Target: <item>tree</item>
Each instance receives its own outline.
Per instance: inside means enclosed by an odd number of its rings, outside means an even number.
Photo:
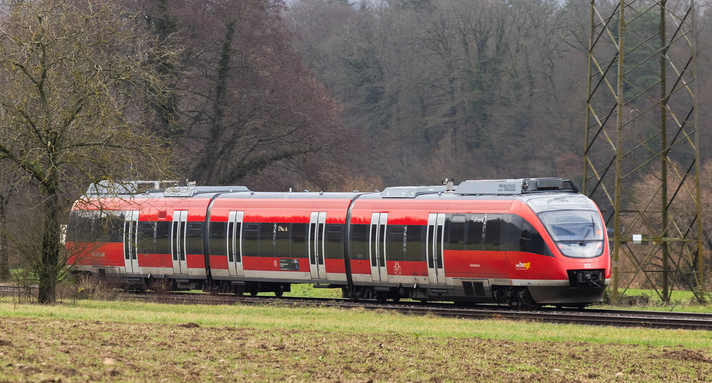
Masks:
[[[60,227],[72,202],[86,189],[87,183],[109,178],[160,177],[168,168],[167,144],[148,134],[142,123],[146,97],[155,96],[163,81],[147,60],[153,57],[170,57],[173,53],[169,51],[158,52],[151,36],[140,27],[135,17],[107,0],[39,0],[15,1],[2,1],[0,20],[0,81],[3,91],[0,95],[0,160],[21,171],[38,197],[39,226],[25,231],[39,233],[38,243],[22,247],[25,260],[38,279],[39,287],[38,302],[51,304],[55,299],[56,283],[65,275],[67,255],[61,246]]]
[[[296,45],[303,54],[306,62],[344,108],[344,122],[349,131],[364,131],[373,139],[371,151],[379,159],[377,170],[387,184],[426,183],[449,177],[460,179],[471,177],[511,177],[553,174],[552,168],[558,153],[571,150],[579,141],[567,123],[580,109],[558,107],[581,99],[567,68],[579,62],[585,64],[585,56],[565,56],[562,48],[566,34],[562,2],[553,0],[438,0],[426,1],[394,0],[371,4],[368,8],[358,10],[325,0],[300,0],[292,2],[289,14],[292,28],[302,37]],[[573,91],[562,95],[562,90]]]
[[[9,187],[6,176],[4,167],[0,163],[0,281],[4,281],[10,279],[9,254],[8,244],[9,234],[7,228],[7,209],[12,193],[12,188]]]
[[[301,59],[292,47],[292,35],[286,27],[281,15],[285,4],[279,0],[213,0],[185,1],[146,0],[136,2],[151,30],[162,38],[169,36],[182,48],[179,65],[181,96],[179,102],[182,113],[180,121],[185,157],[190,159],[186,173],[199,183],[222,184],[235,183],[270,168],[289,167],[310,155],[324,150],[341,136],[338,132],[340,126],[338,105],[315,79],[312,73],[300,64]]]

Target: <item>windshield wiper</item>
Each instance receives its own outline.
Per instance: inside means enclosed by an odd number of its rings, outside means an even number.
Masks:
[[[591,218],[591,224],[589,225],[587,230],[583,237],[579,242],[579,245],[583,246],[585,245],[585,241],[588,236],[592,231],[595,227],[594,217],[592,215]]]

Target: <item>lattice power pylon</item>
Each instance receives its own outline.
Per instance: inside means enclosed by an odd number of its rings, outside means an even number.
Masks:
[[[591,0],[591,15],[586,116],[586,131],[583,190],[599,204],[609,227],[613,226],[612,253],[613,274],[611,284],[614,301],[630,287],[654,289],[665,302],[669,301],[671,292],[676,288],[693,290],[699,299],[704,287],[703,235],[700,196],[700,171],[697,106],[695,0]]]

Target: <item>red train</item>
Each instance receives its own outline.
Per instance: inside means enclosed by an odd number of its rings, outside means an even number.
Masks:
[[[580,194],[571,181],[554,178],[466,181],[457,186],[390,187],[379,193],[250,192],[246,187],[169,187],[164,190],[156,183],[133,182],[119,190],[108,190],[108,184],[92,185],[86,197],[75,203],[67,232],[67,248],[77,254],[72,260],[76,271],[145,285],[161,278],[177,289],[200,288],[241,293],[274,292],[278,297],[295,283],[311,283],[321,287],[342,287],[345,298],[378,300],[408,298],[425,301],[490,302],[518,305],[584,306],[601,300],[611,272],[607,235],[600,212],[592,200]],[[136,190],[147,185],[154,189],[137,194]]]

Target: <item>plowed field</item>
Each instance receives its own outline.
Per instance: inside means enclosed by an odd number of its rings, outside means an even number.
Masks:
[[[232,327],[207,327],[192,323],[177,325],[125,323],[12,317],[0,319],[0,381],[167,381],[180,382],[203,381],[286,381],[363,382],[391,381],[406,382],[490,381],[516,382],[712,381],[712,349],[689,349],[682,347],[566,342],[523,342],[469,338],[435,338],[386,334],[363,334],[306,330],[261,330]]]

